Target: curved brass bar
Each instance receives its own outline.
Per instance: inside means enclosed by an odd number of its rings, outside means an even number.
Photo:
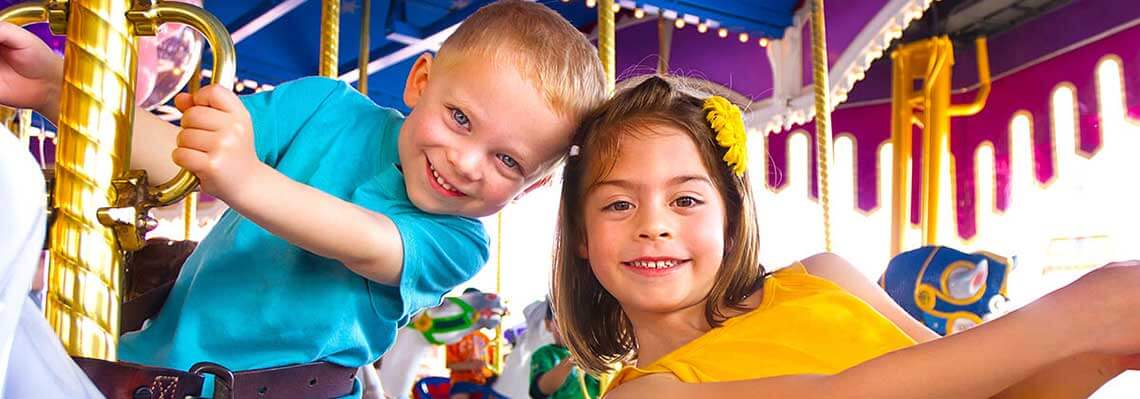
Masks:
[[[47,11],[43,2],[26,2],[14,5],[0,11],[0,21],[11,23],[15,25],[21,26],[39,22],[43,22],[47,21]]]
[[[223,24],[215,17],[199,7],[177,2],[160,2],[154,7],[155,17],[159,23],[176,22],[186,24],[203,33],[214,52],[212,84],[232,88],[235,81],[236,71],[236,55],[232,40]],[[195,189],[199,183],[197,177],[183,169],[170,181],[149,189],[146,206],[164,206],[173,204]]]
[[[975,98],[971,103],[963,104],[952,104],[949,110],[950,116],[954,117],[965,116],[971,116],[980,112],[984,108],[991,90],[991,80],[988,56],[988,49],[987,42],[985,37],[979,37],[975,41],[977,56],[977,65],[979,77],[979,88]]]

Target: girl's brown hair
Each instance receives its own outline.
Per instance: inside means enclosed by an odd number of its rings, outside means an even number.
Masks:
[[[707,121],[702,99],[687,94],[680,89],[684,81],[654,76],[629,89],[621,91],[603,105],[586,116],[572,140],[576,148],[564,169],[560,211],[554,258],[553,302],[563,339],[582,367],[593,373],[608,372],[614,361],[629,361],[636,358],[637,344],[630,321],[615,297],[605,290],[593,274],[587,260],[579,256],[578,249],[586,243],[583,202],[596,183],[605,177],[616,162],[623,136],[653,134],[654,127],[670,126],[687,133],[696,145],[705,167],[726,206],[725,257],[705,302],[705,316],[710,326],[718,326],[727,318],[728,310],[745,311],[743,301],[761,288],[766,269],[758,261],[759,234],[748,173],[737,177],[722,159],[727,150],[716,143],[715,133]]]

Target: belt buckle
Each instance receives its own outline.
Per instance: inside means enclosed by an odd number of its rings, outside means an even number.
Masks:
[[[232,371],[218,364],[210,362],[200,362],[193,365],[189,371],[191,373],[203,377],[207,374],[213,375],[215,378],[213,392],[213,399],[233,399],[233,395],[234,375]]]

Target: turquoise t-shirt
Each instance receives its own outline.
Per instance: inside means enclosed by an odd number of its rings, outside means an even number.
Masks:
[[[488,260],[488,238],[480,221],[471,218],[423,213],[407,199],[402,171],[398,168],[397,139],[404,118],[395,110],[380,107],[342,82],[323,78],[305,78],[278,86],[275,90],[241,98],[252,116],[258,158],[294,180],[391,218],[400,233],[404,250],[403,273],[398,287],[376,283],[356,274],[338,262],[312,254],[268,232],[234,211],[228,209],[186,262],[162,310],[142,330],[122,336],[119,347],[120,360],[184,370],[201,361],[212,361],[235,371],[305,363],[320,360],[354,368],[375,361],[392,344],[397,330],[418,310],[440,304],[442,295],[473,276]],[[296,214],[299,223],[318,215]]]

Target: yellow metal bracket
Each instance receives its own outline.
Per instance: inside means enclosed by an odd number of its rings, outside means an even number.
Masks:
[[[53,34],[58,35],[64,35],[67,31],[67,24],[69,12],[69,5],[68,0],[48,0],[43,4],[46,14],[46,19]]]
[[[942,166],[942,162],[949,152],[950,118],[973,115],[984,109],[991,87],[987,45],[984,36],[975,40],[980,84],[975,100],[965,104],[951,104],[951,78],[954,61],[953,44],[948,37],[942,36],[903,45],[893,52],[892,135],[894,163],[891,256],[901,253],[906,230],[910,223],[909,212],[910,192],[911,136],[912,125],[919,125],[923,134],[923,170],[919,171],[922,183],[921,218],[923,245],[939,244],[938,227],[943,215],[939,215],[941,191],[940,177],[947,172]],[[921,90],[914,87],[916,80],[922,82]]]
[[[157,226],[157,221],[149,216],[147,207],[144,200],[148,193],[148,186],[145,172],[140,170],[131,170],[124,176],[113,180],[112,185],[115,191],[115,198],[112,203],[112,207],[99,209],[97,215],[99,222],[113,230],[122,250],[130,252],[141,249],[145,243],[145,234]]]

